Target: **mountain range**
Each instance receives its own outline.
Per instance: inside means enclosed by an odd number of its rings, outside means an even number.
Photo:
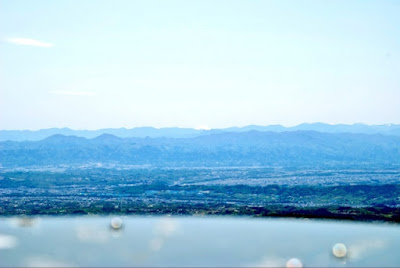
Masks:
[[[286,127],[279,125],[271,125],[267,126],[251,125],[243,127],[233,127],[220,129],[202,130],[191,128],[182,128],[174,127],[166,128],[140,127],[128,129],[124,128],[110,128],[95,130],[75,130],[67,128],[54,128],[38,130],[0,130],[0,141],[36,141],[41,140],[56,134],[66,135],[70,135],[87,138],[94,138],[103,134],[111,134],[121,138],[134,137],[145,137],[158,138],[162,137],[171,138],[190,138],[218,133],[231,132],[245,132],[253,130],[264,132],[272,131],[273,132],[300,131],[314,131],[330,133],[349,133],[372,134],[378,134],[400,136],[400,124],[394,124],[377,125],[355,124],[352,125],[340,124],[333,125],[321,123],[305,123],[291,127]]]

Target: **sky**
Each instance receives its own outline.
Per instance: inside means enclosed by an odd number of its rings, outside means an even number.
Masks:
[[[98,0],[34,0],[0,0],[0,129],[37,129],[57,127],[67,127],[75,129],[89,129],[149,126],[162,127],[220,128],[234,126],[279,124],[293,126],[304,122],[384,124],[400,122],[400,1],[339,0],[335,1],[233,0],[170,1]]]

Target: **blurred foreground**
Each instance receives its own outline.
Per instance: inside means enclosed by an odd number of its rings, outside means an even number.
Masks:
[[[3,218],[0,221],[0,267],[74,267],[81,266],[102,267],[141,266],[155,267],[188,266],[239,267],[286,267],[325,267],[329,266],[342,267],[399,267],[400,261],[398,250],[400,246],[400,226],[395,224],[381,223],[355,223],[351,222],[295,219],[260,219],[241,217],[234,218],[230,217],[123,217],[119,218],[82,216],[78,217]]]

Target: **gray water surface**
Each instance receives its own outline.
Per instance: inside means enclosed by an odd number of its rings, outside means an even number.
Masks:
[[[57,267],[88,266],[104,267],[133,266],[163,266],[174,267],[179,266],[246,267],[285,267],[288,260],[292,258],[298,258],[304,267],[325,267],[329,266],[340,267],[396,267],[400,266],[400,225],[380,223],[357,223],[346,221],[332,221],[291,219],[211,217],[157,217],[123,216],[123,229],[114,231],[110,226],[111,217],[83,217],[45,217],[29,219],[17,218],[0,218],[0,266],[38,267],[43,266]],[[344,243],[348,250],[346,258],[337,258],[332,253],[332,247],[337,243]]]

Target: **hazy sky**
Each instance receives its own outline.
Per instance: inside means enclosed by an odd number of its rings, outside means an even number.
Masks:
[[[289,126],[304,122],[349,123],[361,122],[371,124],[400,123],[400,1],[347,1],[281,1],[238,1],[204,0],[192,1],[146,0],[140,1],[60,0],[36,1],[0,0],[0,129],[34,129],[54,127],[67,127],[79,129],[93,129],[111,127],[153,126],[210,127],[215,128],[231,126],[281,124]]]

